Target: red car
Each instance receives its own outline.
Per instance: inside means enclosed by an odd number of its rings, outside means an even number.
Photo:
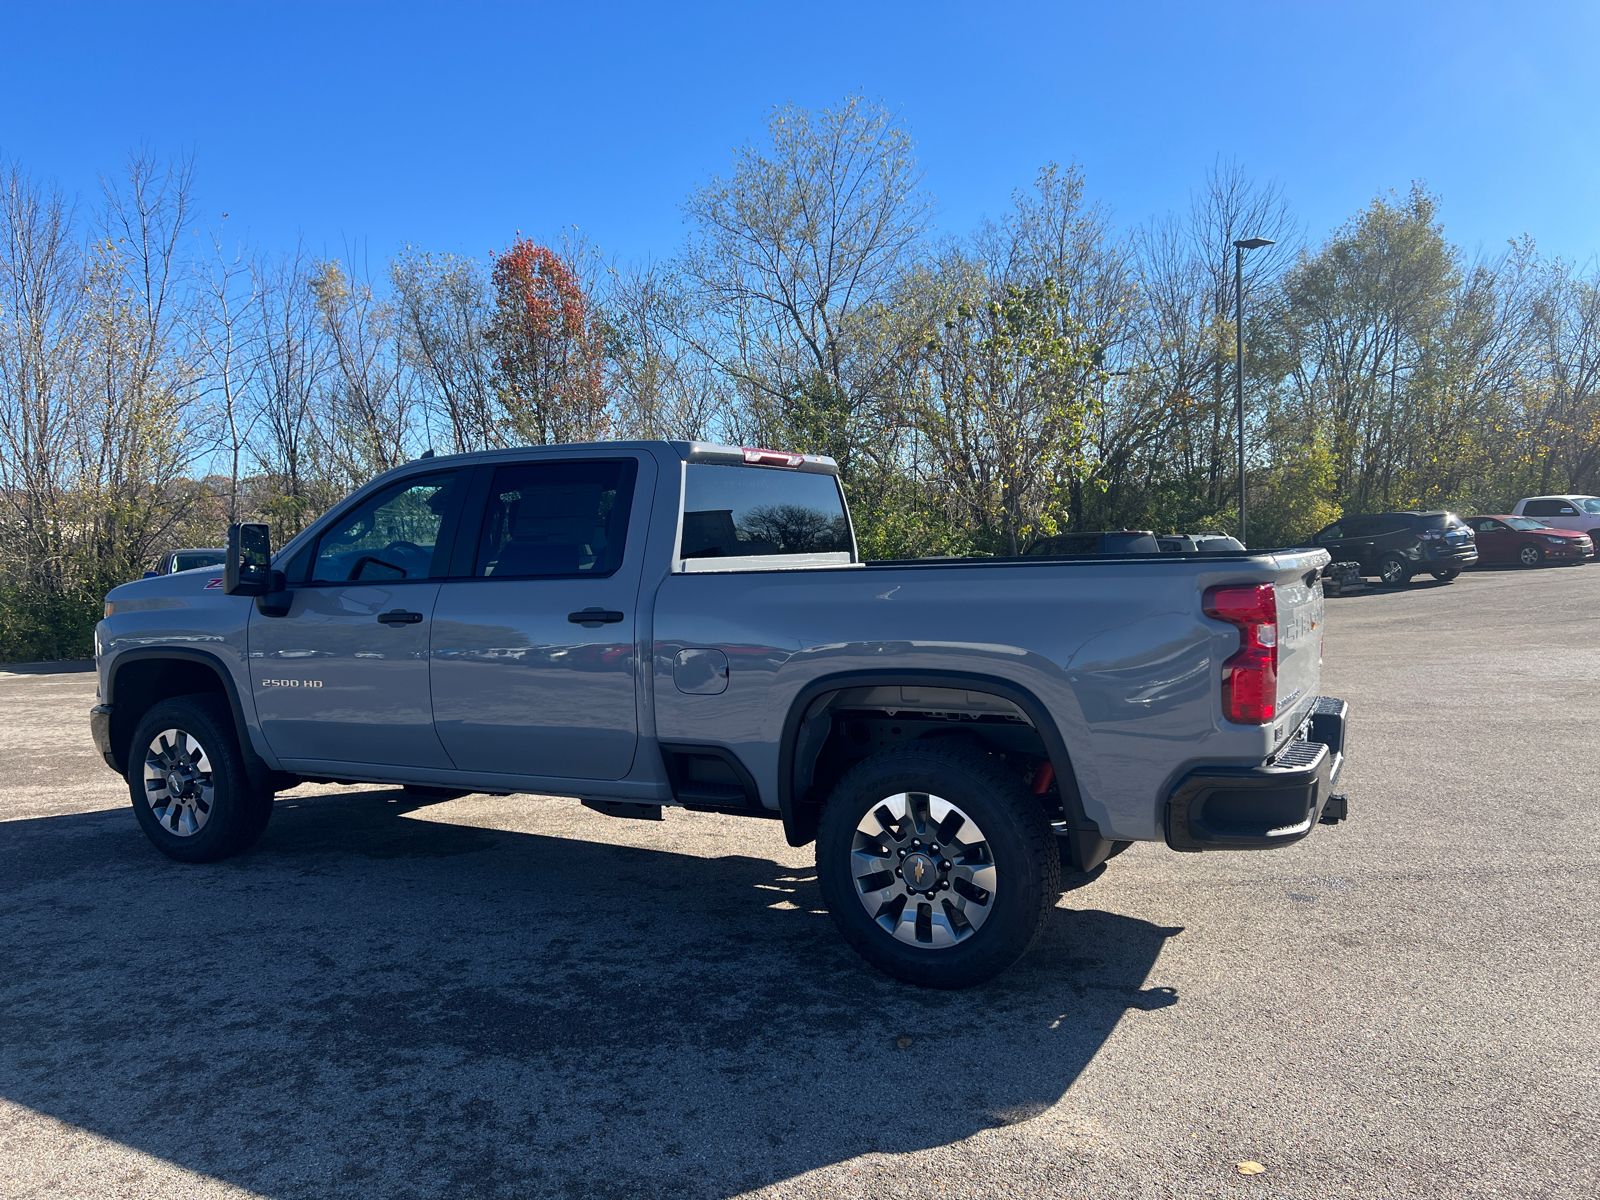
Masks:
[[[1574,565],[1585,561],[1592,552],[1591,538],[1585,533],[1550,527],[1536,520],[1514,515],[1481,515],[1465,518],[1466,524],[1474,530],[1480,564],[1515,563],[1525,567],[1535,567],[1551,563]]]

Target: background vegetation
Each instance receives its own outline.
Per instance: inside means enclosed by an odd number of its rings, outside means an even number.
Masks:
[[[1470,255],[1446,240],[1437,199],[1422,187],[1380,197],[1322,240],[1308,243],[1279,190],[1223,163],[1197,185],[1189,210],[1139,228],[1118,228],[1076,168],[1047,164],[1002,215],[962,238],[937,235],[907,129],[884,109],[852,96],[831,111],[774,110],[766,136],[683,201],[688,237],[674,257],[640,264],[611,262],[575,232],[544,246],[520,237],[485,261],[407,247],[386,264],[248,246],[196,209],[192,163],[136,156],[86,209],[12,165],[0,185],[0,661],[86,655],[102,595],[176,545],[218,545],[229,520],[267,519],[281,544],[352,487],[421,453],[620,437],[697,438],[829,453],[839,460],[868,557],[1017,552],[1039,535],[1084,528],[1236,529],[1233,239],[1254,234],[1278,241],[1246,257],[1249,543],[1294,544],[1342,513],[1417,506],[1493,512],[1532,492],[1600,490],[1600,281],[1593,268],[1541,257],[1530,239]]]

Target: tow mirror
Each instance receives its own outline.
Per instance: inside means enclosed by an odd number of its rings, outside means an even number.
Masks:
[[[271,551],[269,527],[263,523],[234,523],[228,529],[227,557],[224,564],[224,591],[231,595],[260,596],[268,592]]]

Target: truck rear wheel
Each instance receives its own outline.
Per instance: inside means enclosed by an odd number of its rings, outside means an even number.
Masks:
[[[847,941],[874,966],[899,979],[922,986],[951,989],[974,986],[1004,971],[1026,951],[1060,893],[1060,858],[1056,839],[1042,806],[998,760],[969,745],[942,743],[889,749],[859,764],[838,783],[824,810],[817,842],[818,882],[835,923]]]
[[[258,839],[270,819],[274,797],[271,791],[251,787],[226,703],[215,695],[199,694],[159,702],[137,722],[130,747],[127,776],[136,817],[149,840],[168,857],[185,862],[213,862],[244,850]]]

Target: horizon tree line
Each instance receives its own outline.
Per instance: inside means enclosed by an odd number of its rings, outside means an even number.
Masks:
[[[1278,243],[1245,259],[1247,484],[1252,545],[1293,544],[1344,513],[1419,506],[1494,512],[1526,493],[1600,490],[1600,272],[1539,253],[1529,237],[1471,256],[1446,240],[1438,198],[1421,185],[1379,197],[1319,241],[1309,241],[1279,187],[1220,162],[1201,181],[1184,212],[1121,229],[1075,167],[1046,164],[1004,212],[962,237],[938,236],[908,127],[882,106],[852,95],[831,109],[774,108],[765,133],[683,201],[689,234],[668,258],[620,264],[572,228],[546,244],[521,236],[481,259],[404,246],[375,272],[362,261],[243,244],[198,209],[193,160],[135,154],[87,208],[11,163],[0,175],[0,661],[86,654],[101,596],[177,544],[217,544],[228,521],[266,519],[281,544],[352,488],[430,448],[442,453],[622,437],[694,438],[828,453],[838,460],[867,557],[1020,552],[1041,535],[1096,528],[1237,529],[1233,239],[1264,235]]]

